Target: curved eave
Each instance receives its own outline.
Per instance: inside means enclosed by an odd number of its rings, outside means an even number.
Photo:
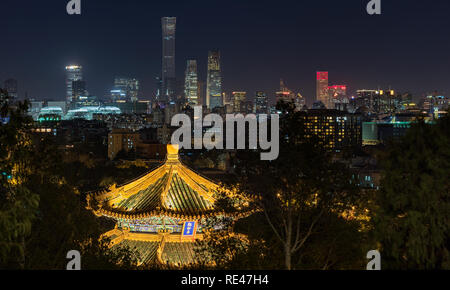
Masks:
[[[119,187],[115,185],[112,186],[107,190],[96,192],[88,193],[87,198],[88,204],[88,208],[93,209],[100,207],[108,207],[126,213],[127,210],[122,208],[114,207],[115,204],[119,204],[121,201],[126,200],[150,187],[167,174],[168,176],[164,189],[160,194],[160,202],[159,207],[167,209],[166,202],[168,191],[173,181],[173,176],[177,175],[193,190],[206,201],[213,205],[215,202],[213,195],[220,186],[202,177],[185,166],[179,160],[168,160],[163,165],[148,173],[144,176]]]
[[[238,219],[247,217],[254,213],[260,210],[245,210],[239,211],[232,213],[227,213],[223,211],[213,211],[207,212],[200,214],[194,215],[178,213],[173,211],[161,210],[157,211],[157,210],[151,212],[145,213],[128,213],[116,212],[104,209],[99,209],[94,211],[97,216],[101,217],[101,216],[115,219],[130,220],[139,220],[153,217],[158,216],[165,216],[167,217],[185,220],[198,220],[215,216],[226,216]]]

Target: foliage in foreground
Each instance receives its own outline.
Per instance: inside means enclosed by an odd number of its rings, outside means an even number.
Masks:
[[[450,269],[450,254],[449,250],[450,238],[450,116],[441,119],[435,124],[427,124],[423,122],[414,125],[400,141],[391,144],[382,160],[384,170],[381,189],[377,196],[376,203],[378,207],[374,214],[376,234],[382,249],[381,253],[384,268],[395,269]]]
[[[82,269],[129,269],[135,267],[136,261],[134,253],[130,249],[122,248],[108,252],[106,242],[97,240],[109,225],[103,225],[101,220],[85,209],[85,205],[77,183],[77,178],[71,175],[70,164],[64,163],[61,155],[52,142],[43,138],[36,139],[31,133],[32,121],[26,116],[27,104],[21,102],[12,107],[7,101],[6,92],[0,91],[1,118],[8,117],[10,122],[0,124],[0,269],[65,269],[67,262],[66,255],[69,250],[80,250],[82,259]]]

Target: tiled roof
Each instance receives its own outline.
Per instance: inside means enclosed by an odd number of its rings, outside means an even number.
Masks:
[[[154,263],[156,260],[158,247],[159,249],[160,242],[137,241],[124,239],[123,241],[117,244],[112,247],[113,250],[118,247],[128,247],[132,250],[138,253],[139,257],[139,262],[142,264]]]
[[[164,246],[162,257],[163,263],[173,265],[181,265],[194,264],[196,260],[195,257],[195,243],[191,242],[185,242],[181,243],[173,242],[167,242]]]
[[[164,266],[174,266],[178,267],[196,263],[195,240],[182,240],[179,235],[152,234],[144,233],[132,233],[128,231],[123,231],[116,229],[103,234],[111,239],[111,251],[117,249],[120,247],[127,247],[138,255],[138,259],[139,265],[146,264],[153,264],[157,263]],[[198,235],[197,238],[202,239],[203,235]]]
[[[114,185],[107,190],[102,192],[88,194],[88,206],[98,214],[113,217],[123,216],[131,219],[157,213],[184,216],[196,216],[211,215],[214,211],[214,195],[217,191],[219,186],[213,182],[199,175],[182,164],[178,159],[178,154],[169,154],[166,161],[163,165],[140,178],[126,184],[118,187]]]

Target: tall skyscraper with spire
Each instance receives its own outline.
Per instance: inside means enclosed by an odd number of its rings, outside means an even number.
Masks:
[[[176,82],[175,59],[175,45],[176,23],[176,17],[164,17],[161,19],[162,27],[162,67],[161,78],[160,101],[170,102],[175,100],[176,88]]]
[[[217,49],[212,51],[209,51],[208,56],[207,84],[207,93],[206,97],[207,107],[213,109],[211,108],[219,107],[223,106],[222,93],[222,80],[220,64],[220,53]]]

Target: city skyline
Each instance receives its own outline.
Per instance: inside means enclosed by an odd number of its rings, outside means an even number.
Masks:
[[[31,97],[59,100],[64,100],[64,67],[75,63],[83,66],[83,78],[88,84],[90,93],[101,98],[108,94],[115,75],[131,75],[142,81],[142,94],[146,100],[154,97],[157,88],[155,79],[161,72],[161,18],[169,15],[177,17],[176,78],[182,80],[187,59],[197,59],[199,80],[205,83],[208,51],[218,48],[221,52],[223,71],[223,92],[245,91],[252,95],[257,91],[264,91],[272,101],[281,77],[285,80],[289,88],[304,95],[310,104],[315,98],[315,71],[329,71],[331,83],[348,85],[348,92],[354,94],[357,89],[393,88],[397,91],[410,91],[416,98],[436,90],[444,94],[450,90],[446,80],[449,72],[448,61],[444,54],[449,43],[444,39],[446,18],[439,16],[449,4],[438,0],[433,7],[421,7],[418,1],[408,1],[409,6],[391,3],[384,3],[382,16],[372,17],[366,14],[363,3],[330,3],[320,10],[317,4],[282,1],[276,6],[264,0],[256,9],[248,0],[241,3],[232,1],[230,7],[217,3],[208,8],[205,1],[197,1],[190,7],[157,4],[148,9],[149,5],[137,1],[84,3],[82,16],[68,16],[55,4],[31,4],[25,8],[6,0],[10,12],[0,22],[8,23],[9,28],[5,35],[6,42],[11,46],[1,48],[0,61],[0,80],[18,79],[20,97],[24,96],[26,91]],[[219,25],[211,16],[200,18],[196,16],[212,10],[220,10],[217,16],[224,23]],[[264,21],[254,22],[256,14],[245,16],[247,12],[254,8],[264,15]],[[112,23],[108,12],[122,16],[121,20]],[[319,31],[328,35],[326,43],[317,40]],[[18,60],[14,55],[22,55],[25,48],[34,52]],[[427,47],[427,38],[441,44],[434,47]],[[323,11],[326,20],[317,23],[319,11]],[[234,9],[233,20],[225,15]],[[273,16],[281,11],[285,14],[281,18]],[[352,24],[356,21],[362,23],[359,28]],[[60,27],[49,27],[57,21]],[[385,29],[393,24],[395,29]],[[419,18],[422,13],[427,21]],[[30,26],[35,26],[35,30],[29,30]]]
[[[162,281],[164,287],[277,287],[280,281],[301,285],[303,271],[423,271],[450,270],[450,182],[450,113],[449,0],[434,0],[432,4],[417,0],[302,1],[234,0],[151,1],[133,0],[58,0],[32,1],[1,0],[0,25],[0,169],[0,270],[43,271],[47,270],[92,271],[144,271],[150,280]],[[118,281],[115,277],[97,280]]]

